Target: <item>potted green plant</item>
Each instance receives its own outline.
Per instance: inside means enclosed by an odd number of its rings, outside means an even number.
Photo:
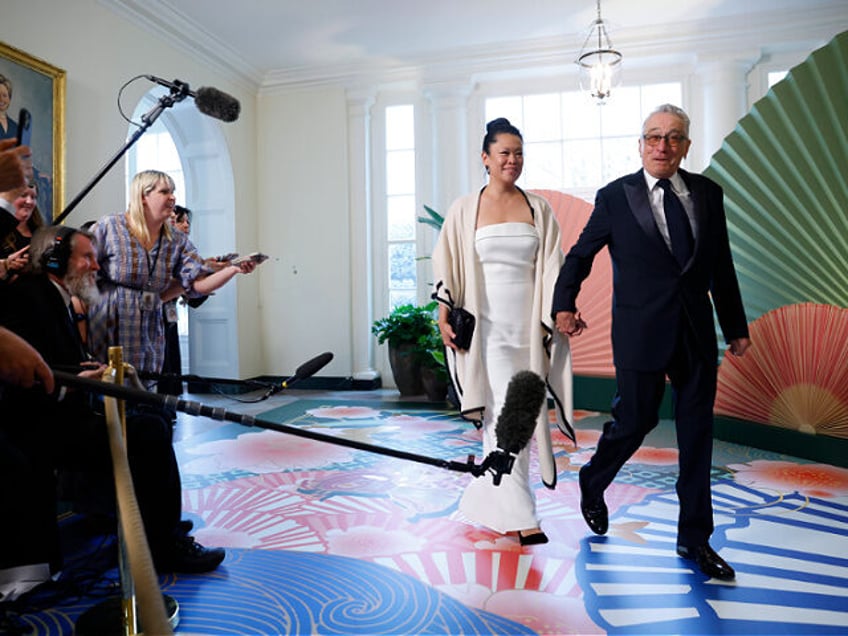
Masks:
[[[417,221],[422,224],[432,226],[438,233],[441,229],[444,221],[444,217],[432,208],[426,205],[423,205],[426,215],[427,216],[418,216]]]
[[[421,365],[422,388],[430,401],[441,402],[446,400],[448,384],[447,370],[445,364],[445,351],[438,325],[434,322],[433,327],[429,334],[421,337],[418,342]]]
[[[429,342],[433,329],[437,329],[434,314],[437,302],[433,302],[420,306],[408,304],[398,306],[386,317],[376,320],[372,325],[372,332],[377,338],[379,344],[387,343],[389,350],[389,360],[396,386],[402,395],[419,395],[423,393],[421,374],[422,361],[426,358],[425,354],[428,349],[423,343]]]

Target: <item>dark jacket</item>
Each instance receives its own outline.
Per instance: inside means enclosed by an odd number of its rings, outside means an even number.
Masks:
[[[552,312],[576,311],[580,286],[590,272],[594,257],[604,246],[608,246],[613,266],[612,339],[614,362],[617,368],[645,371],[664,369],[672,354],[682,322],[688,321],[697,339],[698,350],[704,357],[716,359],[717,349],[713,303],[726,341],[748,336],[747,322],[729,246],[722,190],[718,184],[701,175],[678,171],[690,190],[697,226],[693,256],[682,270],[664,241],[654,219],[642,170],[609,183],[597,193],[594,211],[577,241],[568,253],[556,284]]]

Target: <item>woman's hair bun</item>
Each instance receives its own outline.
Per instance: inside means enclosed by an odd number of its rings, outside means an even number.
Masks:
[[[501,117],[488,122],[486,128],[488,132],[492,132],[500,129],[507,128],[513,128],[511,124],[507,118]]]

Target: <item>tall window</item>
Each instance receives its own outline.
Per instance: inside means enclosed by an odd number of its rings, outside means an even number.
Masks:
[[[597,187],[615,178],[633,171],[640,165],[637,142],[643,120],[655,107],[663,103],[681,104],[682,90],[680,83],[664,83],[616,89],[615,98],[600,107],[579,91],[491,98],[485,100],[486,121],[505,116],[521,130],[524,139],[525,167],[519,184],[526,188],[564,190],[576,195],[592,198]]]
[[[390,309],[402,304],[415,304],[417,299],[416,250],[415,160],[414,109],[412,105],[389,106],[386,110],[386,164],[388,271],[389,299]]]
[[[771,88],[777,83],[781,81],[785,78],[789,71],[774,71],[768,73],[767,77],[768,87]]]
[[[157,121],[138,140],[133,146],[128,156],[127,167],[127,196],[129,196],[129,185],[135,175],[139,172],[150,169],[162,171],[170,175],[174,180],[176,188],[175,192],[178,204],[185,205],[184,173],[180,158],[172,137],[161,121]]]

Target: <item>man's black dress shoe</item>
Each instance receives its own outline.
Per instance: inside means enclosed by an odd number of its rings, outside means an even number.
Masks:
[[[709,544],[705,544],[695,547],[677,546],[677,552],[679,556],[695,561],[700,571],[710,577],[722,580],[733,580],[735,577],[735,570],[726,562],[711,548]]]
[[[217,568],[224,559],[226,554],[223,548],[207,548],[196,542],[194,538],[189,536],[180,536],[175,538],[171,544],[161,549],[152,551],[157,572],[161,574],[177,572],[182,573],[202,573],[211,571]]]
[[[584,488],[582,474],[578,479],[581,493],[580,507],[582,515],[588,526],[595,534],[604,535],[608,530],[608,510],[602,495],[598,496],[589,496]]]
[[[193,521],[186,519],[181,519],[177,524],[177,530],[179,534],[184,535],[188,535],[194,527]]]

